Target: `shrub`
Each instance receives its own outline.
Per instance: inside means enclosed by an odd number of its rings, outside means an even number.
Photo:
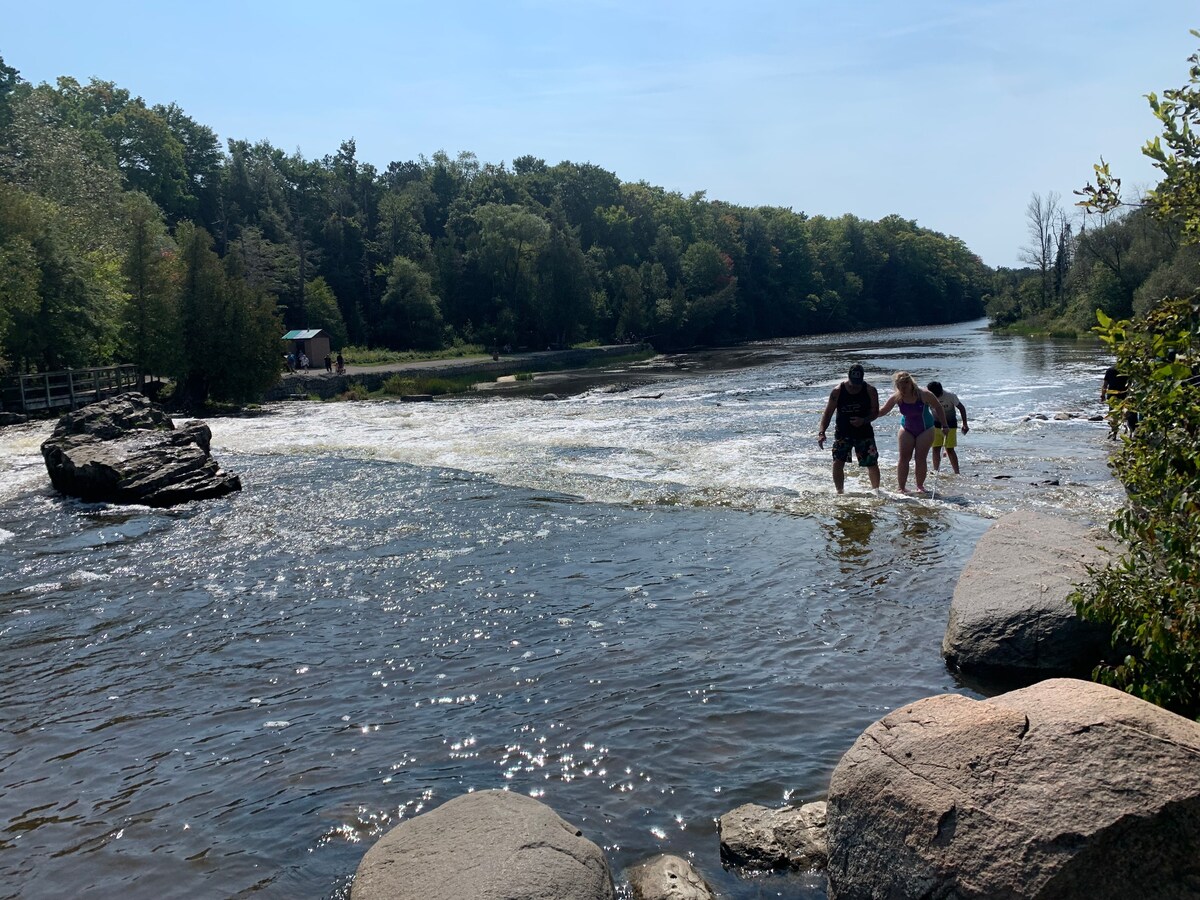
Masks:
[[[477,377],[473,375],[445,376],[408,376],[396,374],[387,378],[381,387],[383,393],[394,396],[415,395],[430,395],[434,396],[455,393],[461,393],[473,390]]]
[[[1128,409],[1138,412],[1140,422],[1109,463],[1128,491],[1127,501],[1110,524],[1110,530],[1125,543],[1123,552],[1105,568],[1091,572],[1092,580],[1072,597],[1082,618],[1110,625],[1119,655],[1096,668],[1096,679],[1193,718],[1200,714],[1200,358],[1200,294],[1188,300],[1166,299],[1137,324],[1112,320],[1098,311],[1100,338],[1115,350],[1117,370],[1129,378],[1129,390],[1123,399],[1110,401],[1118,422]]]

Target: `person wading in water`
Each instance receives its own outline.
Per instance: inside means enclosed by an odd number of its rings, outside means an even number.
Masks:
[[[880,476],[874,432],[871,422],[879,413],[878,393],[875,387],[865,382],[863,366],[854,363],[848,371],[848,380],[833,388],[821,420],[817,446],[823,450],[829,423],[833,418],[835,425],[832,472],[836,493],[843,493],[845,464],[850,460],[852,449],[860,467],[866,467],[872,488],[879,489]]]
[[[893,377],[894,392],[879,410],[879,416],[887,415],[897,405],[903,418],[898,435],[899,459],[897,465],[897,479],[900,492],[906,493],[910,461],[914,460],[917,491],[924,493],[929,451],[934,439],[934,421],[938,422],[943,434],[949,430],[944,411],[936,396],[926,390],[918,388],[911,374],[905,371],[899,371]]]

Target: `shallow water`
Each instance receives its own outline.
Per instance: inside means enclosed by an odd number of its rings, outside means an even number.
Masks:
[[[926,695],[967,689],[945,670],[938,653],[952,586],[978,538],[997,515],[1030,506],[1101,524],[1121,498],[1104,464],[1111,447],[1096,398],[1107,359],[1092,345],[991,336],[978,324],[821,337],[677,358],[678,374],[653,366],[611,376],[632,391],[593,391],[554,403],[528,399],[277,405],[260,418],[211,420],[214,453],[246,486],[233,498],[164,511],[79,504],[51,493],[37,447],[50,428],[43,424],[0,431],[0,892],[5,896],[341,896],[363,852],[384,829],[467,790],[503,787],[542,798],[604,848],[615,872],[658,851],[688,855],[725,897],[824,896],[819,876],[744,877],[720,869],[715,818],[745,801],[773,805],[821,798],[835,763],[865,726],[889,710]],[[882,390],[895,367],[910,368],[921,383],[937,376],[968,405],[972,430],[959,441],[964,474],[939,476],[936,502],[875,497],[852,471],[846,497],[836,497],[814,432],[829,391],[854,360]],[[886,488],[895,489],[895,417],[877,424]]]

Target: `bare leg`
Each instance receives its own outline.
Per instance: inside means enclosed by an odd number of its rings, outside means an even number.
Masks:
[[[960,474],[959,461],[957,455],[956,450],[951,448],[947,448],[946,454],[952,466],[954,474]],[[935,469],[936,467],[936,454],[935,457]]]
[[[868,466],[868,473],[871,485],[873,489],[878,490],[880,486],[880,471],[878,465]]]
[[[934,447],[932,451],[932,455],[933,469],[936,471],[940,470],[940,466],[942,451],[942,447]],[[949,449],[946,450],[947,456],[950,457],[953,451]]]
[[[837,493],[842,495],[844,484],[844,469],[845,463],[840,460],[834,460],[832,467],[832,471],[834,484]]]
[[[915,443],[913,436],[907,430],[901,429],[898,437],[899,451],[899,458],[897,464],[897,478],[899,491],[905,492],[908,477],[910,461],[914,451]]]
[[[914,449],[916,484],[918,490],[924,492],[927,473],[928,454],[933,441],[934,429],[929,427],[920,436],[915,439],[915,445]]]

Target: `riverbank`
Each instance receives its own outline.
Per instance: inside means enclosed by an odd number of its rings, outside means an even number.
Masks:
[[[285,373],[278,384],[266,394],[265,401],[314,398],[331,399],[359,387],[368,392],[379,391],[387,380],[394,377],[417,379],[477,377],[480,382],[487,382],[490,390],[518,389],[528,394],[537,384],[540,391],[548,389],[544,376],[554,373],[557,377],[548,380],[557,384],[567,379],[566,370],[586,370],[611,362],[633,358],[649,359],[655,353],[647,344],[620,344],[597,347],[505,354],[495,357],[483,356],[422,360],[373,366],[346,366],[344,374],[339,375],[322,370],[315,370]],[[518,380],[518,375],[535,376]]]

